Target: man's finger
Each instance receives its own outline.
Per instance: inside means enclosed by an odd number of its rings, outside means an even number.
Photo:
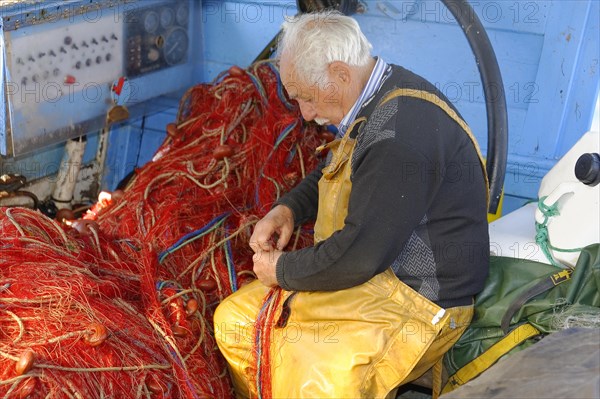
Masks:
[[[260,248],[264,251],[271,251],[274,249],[270,241],[266,241],[261,243],[260,244]]]
[[[288,243],[290,239],[292,234],[292,230],[286,229],[282,229],[281,233],[277,241],[277,249],[281,251],[283,250]]]
[[[252,239],[249,243],[250,248],[256,253],[261,249],[260,246],[257,241],[253,241]]]

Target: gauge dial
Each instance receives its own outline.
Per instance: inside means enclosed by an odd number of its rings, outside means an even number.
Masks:
[[[167,34],[164,40],[163,52],[165,61],[168,65],[174,65],[179,63],[184,60],[187,54],[189,41],[187,33],[183,28],[177,27],[170,30]]]
[[[156,31],[159,26],[160,20],[159,21],[159,16],[156,12],[152,11],[150,11],[145,14],[143,21],[144,30],[148,33],[153,33]]]
[[[177,7],[176,14],[176,18],[177,24],[183,26],[187,25],[189,12],[187,4],[182,4]]]
[[[175,13],[173,9],[171,8],[165,8],[161,11],[160,16],[160,23],[162,27],[162,28],[166,29],[170,27],[174,23],[175,19]]]

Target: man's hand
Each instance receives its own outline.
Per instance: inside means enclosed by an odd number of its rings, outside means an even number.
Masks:
[[[253,270],[257,277],[265,286],[274,287],[278,285],[276,274],[276,267],[277,261],[283,252],[278,250],[268,251],[258,250],[253,256],[254,265]]]
[[[274,234],[278,235],[276,249],[280,251],[287,245],[293,233],[294,223],[292,211],[287,206],[279,205],[275,207],[256,224],[252,235],[250,239],[250,246],[255,253],[262,251],[272,251],[275,249],[272,244],[272,239]]]

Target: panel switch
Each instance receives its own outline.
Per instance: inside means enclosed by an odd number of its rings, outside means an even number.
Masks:
[[[76,79],[73,75],[67,74],[69,75],[66,75],[64,80],[64,84],[69,85],[76,83]]]

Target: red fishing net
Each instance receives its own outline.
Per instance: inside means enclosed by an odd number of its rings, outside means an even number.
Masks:
[[[233,394],[225,363],[218,351],[212,332],[212,314],[218,302],[252,279],[252,252],[247,244],[254,224],[270,209],[274,201],[300,181],[305,174],[316,166],[314,150],[328,135],[302,122],[297,106],[287,100],[273,64],[264,61],[244,70],[233,66],[213,83],[195,86],[182,97],[177,121],[167,127],[168,135],[151,162],[137,170],[125,189],[103,198],[81,219],[61,225],[32,210],[0,207],[0,396],[12,398],[230,398]],[[298,230],[287,249],[313,244],[311,231]]]

